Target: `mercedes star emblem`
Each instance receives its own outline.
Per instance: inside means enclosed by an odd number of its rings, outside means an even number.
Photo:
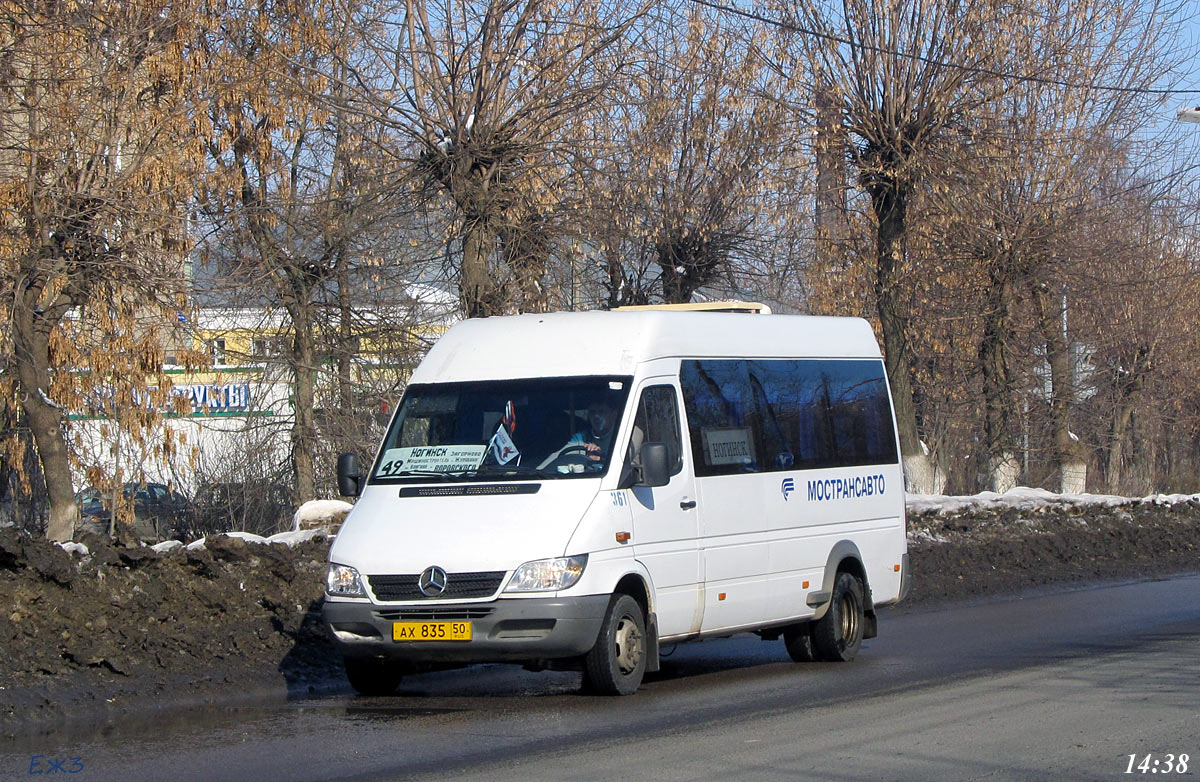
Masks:
[[[433,566],[424,570],[421,574],[418,581],[418,587],[421,593],[428,597],[433,597],[441,595],[446,590],[447,580],[447,574],[441,567]]]

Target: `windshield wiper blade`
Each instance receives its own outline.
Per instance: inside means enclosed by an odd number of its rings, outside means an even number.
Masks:
[[[433,471],[427,470],[401,470],[401,471],[382,476],[376,476],[385,479],[414,477],[412,478],[434,478],[445,481],[458,477],[462,473],[456,472]]]
[[[519,465],[483,465],[476,469],[462,473],[463,477],[502,476],[545,477],[544,473],[535,467]]]

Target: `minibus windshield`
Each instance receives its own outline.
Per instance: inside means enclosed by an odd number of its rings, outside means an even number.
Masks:
[[[632,378],[620,376],[561,377],[411,385],[407,390],[371,474],[371,483],[405,483],[417,481],[538,480],[595,477],[607,472]]]

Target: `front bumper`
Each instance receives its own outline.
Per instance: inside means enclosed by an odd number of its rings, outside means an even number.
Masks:
[[[382,658],[421,663],[463,663],[520,662],[575,657],[585,654],[595,643],[609,603],[607,594],[565,598],[500,599],[490,602],[411,606],[374,604],[367,601],[333,601],[326,598],[322,608],[323,620],[335,644],[343,655],[351,657]],[[471,621],[472,641],[392,641],[392,628],[395,621]]]

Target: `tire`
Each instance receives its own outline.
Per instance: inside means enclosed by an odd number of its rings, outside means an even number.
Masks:
[[[786,627],[783,632],[783,638],[788,654],[794,662],[814,662],[821,659],[815,645],[812,632],[813,628],[811,622],[803,622],[798,624]]]
[[[595,645],[584,658],[584,690],[602,695],[631,695],[638,689],[644,676],[647,658],[647,637],[644,613],[638,602],[629,595],[618,594],[611,600]]]
[[[812,635],[816,650],[822,660],[834,662],[849,662],[858,654],[863,638],[864,618],[864,588],[861,581],[850,573],[843,571],[837,574],[832,592],[830,605],[824,616],[812,625]]]
[[[343,658],[344,665],[348,680],[355,691],[364,696],[385,696],[394,694],[404,674],[404,669],[400,664],[377,660],[368,660],[353,658]]]

